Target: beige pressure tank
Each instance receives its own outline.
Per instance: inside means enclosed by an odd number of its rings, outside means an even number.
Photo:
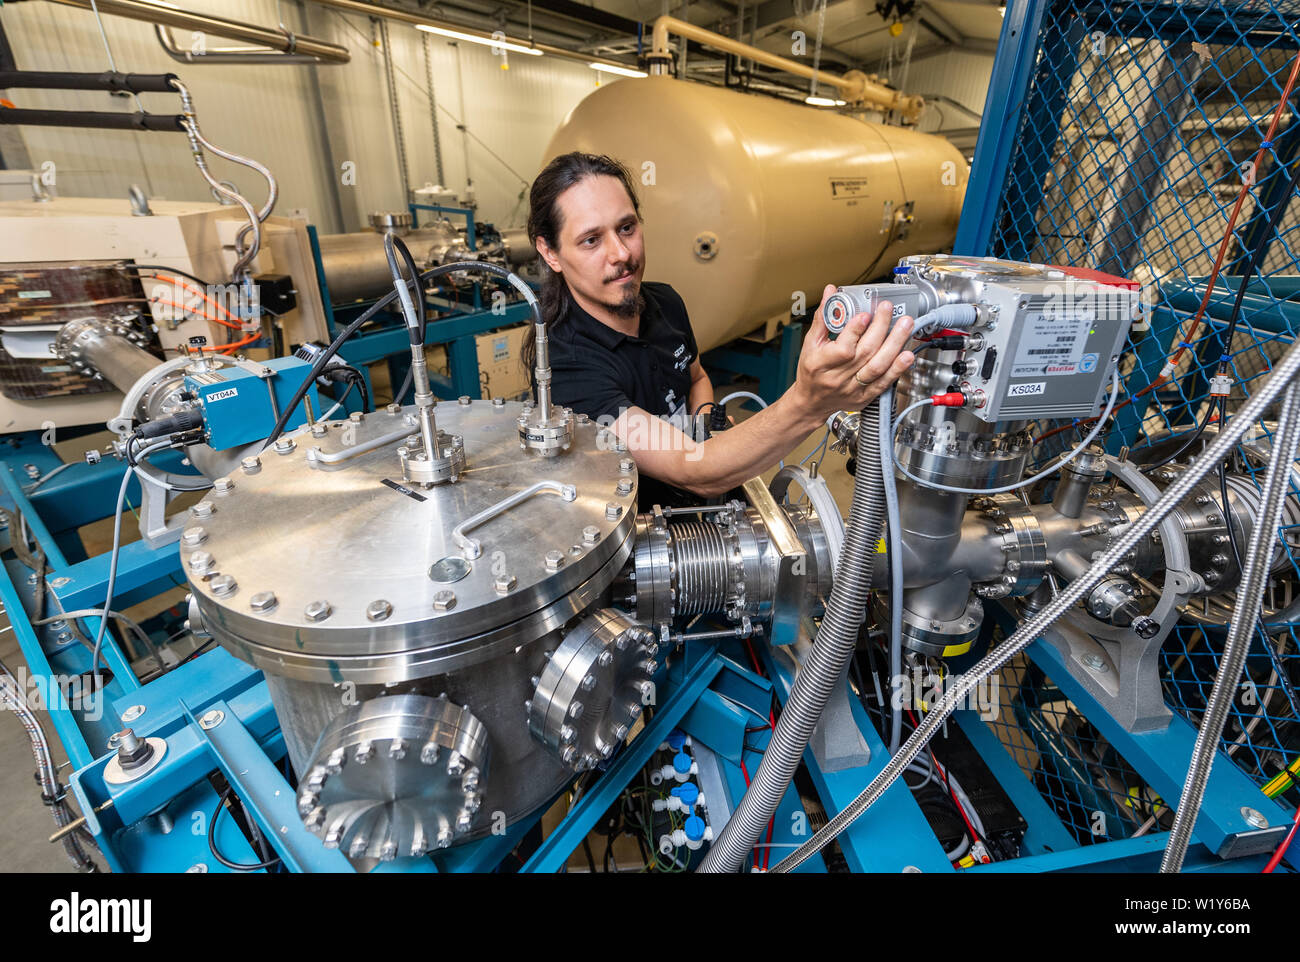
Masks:
[[[962,154],[944,138],[892,126],[869,123],[824,109],[658,76],[606,83],[576,106],[553,137],[542,162],[572,150],[609,154],[624,162],[638,179],[646,246],[646,279],[669,282],[684,297],[701,350],[707,350],[788,316],[799,290],[805,293],[808,312],[815,310],[824,284],[849,284],[888,274],[901,255],[948,250],[954,238],[969,172]]]

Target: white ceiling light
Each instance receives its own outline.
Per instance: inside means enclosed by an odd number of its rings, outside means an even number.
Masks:
[[[823,107],[827,107],[846,106],[846,101],[817,96],[807,96],[804,102],[809,105]]]
[[[543,52],[537,49],[503,40],[469,34],[423,24],[416,24],[416,29],[441,36],[528,55],[541,56]]]
[[[605,63],[591,62],[588,66],[594,70],[626,77],[643,78],[647,76],[646,72],[626,67]]]

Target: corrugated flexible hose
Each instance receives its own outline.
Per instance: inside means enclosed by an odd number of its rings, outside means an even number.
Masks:
[[[1166,489],[1162,496],[1107,549],[1081,577],[1073,581],[1038,614],[990,652],[943,695],[884,768],[855,799],[806,842],[771,870],[778,873],[792,871],[828,844],[881,797],[911,763],[952,712],[982,680],[998,670],[1029,645],[1068,611],[1180,504],[1188,498],[1195,486],[1231,452],[1246,431],[1261,421],[1267,409],[1300,371],[1300,341],[1294,343],[1274,366],[1273,372],[1215,437],[1203,454]]]
[[[1286,391],[1273,435],[1272,452],[1263,487],[1262,508],[1253,527],[1222,658],[1200,725],[1185,781],[1160,867],[1162,874],[1181,871],[1229,711],[1239,685],[1259,614],[1286,497],[1300,431],[1300,384],[1292,383]]]
[[[884,520],[885,508],[877,434],[881,412],[879,401],[873,401],[859,421],[858,461],[848,523],[830,597],[817,638],[795,681],[762,761],[745,795],[701,864],[700,872],[731,873],[739,871],[767,826],[789,786],[820,717],[853,652],[869,594],[873,564]]]

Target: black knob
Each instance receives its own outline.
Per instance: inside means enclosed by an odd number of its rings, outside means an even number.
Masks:
[[[1154,637],[1160,632],[1160,625],[1150,617],[1142,616],[1135,620],[1131,626],[1132,630],[1142,639],[1149,639]]]
[[[197,349],[201,349],[207,345],[208,341],[205,335],[199,335],[188,338],[188,342],[191,348]]]

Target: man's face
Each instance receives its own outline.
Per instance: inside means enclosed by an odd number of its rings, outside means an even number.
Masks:
[[[584,179],[562,193],[558,199],[560,226],[557,249],[552,249],[539,238],[538,249],[553,271],[561,273],[579,302],[593,302],[620,317],[636,317],[640,306],[640,287],[644,269],[644,248],[640,222],[627,192],[619,180],[609,176],[592,176]]]

